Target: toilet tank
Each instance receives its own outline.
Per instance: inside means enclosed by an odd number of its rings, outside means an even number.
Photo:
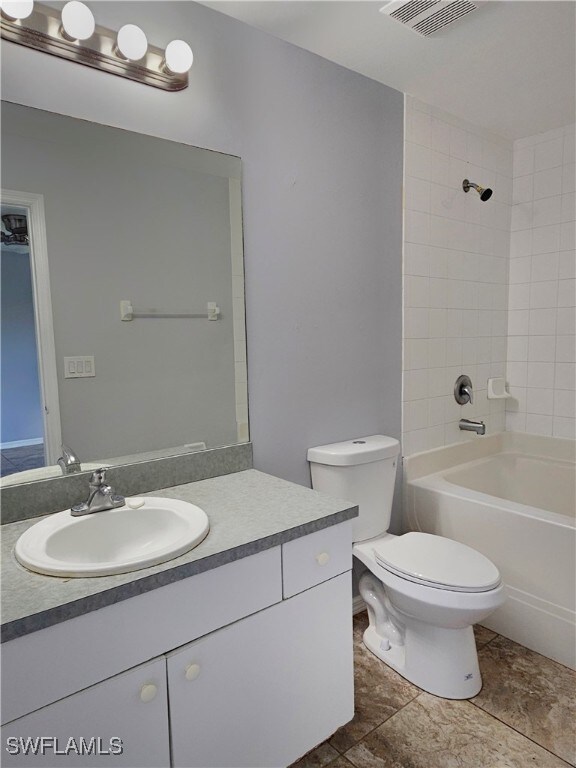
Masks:
[[[375,435],[308,449],[307,457],[311,466],[312,484],[314,489],[359,504],[359,517],[353,521],[353,538],[355,542],[365,540],[386,532],[390,524],[396,469],[400,447],[398,440],[382,435]]]

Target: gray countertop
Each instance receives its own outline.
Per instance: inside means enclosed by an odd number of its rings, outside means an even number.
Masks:
[[[2,642],[7,641],[131,597],[214,568],[357,516],[357,508],[349,502],[338,500],[252,469],[244,471],[156,491],[145,495],[169,497],[194,503],[204,509],[210,520],[210,532],[201,544],[184,555],[156,566],[120,575],[88,578],[62,578],[40,575],[28,571],[17,562],[14,555],[14,545],[20,534],[40,518],[2,525]]]

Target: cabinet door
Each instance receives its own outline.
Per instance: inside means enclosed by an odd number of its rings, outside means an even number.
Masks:
[[[41,768],[64,768],[68,766],[121,766],[125,768],[166,768],[170,765],[166,673],[166,661],[164,657],[114,677],[5,725],[2,729],[2,765]]]
[[[170,655],[168,659],[168,676],[173,765],[177,768],[284,768],[330,735],[353,716],[352,618],[350,573],[346,573],[196,641]]]

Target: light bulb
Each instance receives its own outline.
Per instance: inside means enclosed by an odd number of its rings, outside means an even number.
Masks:
[[[188,44],[181,40],[173,40],[167,46],[165,52],[165,68],[171,72],[177,74],[182,74],[188,72],[192,66],[193,62],[193,54],[192,50]]]
[[[95,29],[95,22],[94,17],[90,9],[83,3],[78,0],[70,0],[64,7],[61,14],[62,22],[62,27],[65,37],[71,40],[85,40],[91,37]]]
[[[124,58],[130,61],[137,61],[143,58],[147,51],[148,43],[145,33],[137,26],[132,24],[127,24],[120,28],[117,35],[117,49]]]
[[[34,3],[33,0],[19,0],[7,1],[3,0],[0,4],[0,9],[3,15],[12,20],[17,20],[24,19],[30,16],[32,12]]]

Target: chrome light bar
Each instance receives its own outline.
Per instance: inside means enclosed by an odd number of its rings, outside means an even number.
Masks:
[[[39,3],[34,3],[31,13],[24,18],[12,18],[10,14],[17,3],[0,3],[1,37],[6,40],[97,69],[168,91],[184,90],[188,85],[188,72],[193,60],[192,51],[184,41],[172,41],[166,50],[148,44],[142,31],[132,25],[125,25],[138,31],[144,39],[144,53],[138,61],[127,59],[119,46],[120,38],[113,30],[95,24],[93,33],[85,40],[71,39],[63,27],[64,13]],[[179,71],[170,70],[171,59],[167,63],[167,54],[174,49],[175,42],[178,53],[182,54],[173,67]],[[83,3],[75,2],[75,6],[82,6],[84,12],[91,13]]]

